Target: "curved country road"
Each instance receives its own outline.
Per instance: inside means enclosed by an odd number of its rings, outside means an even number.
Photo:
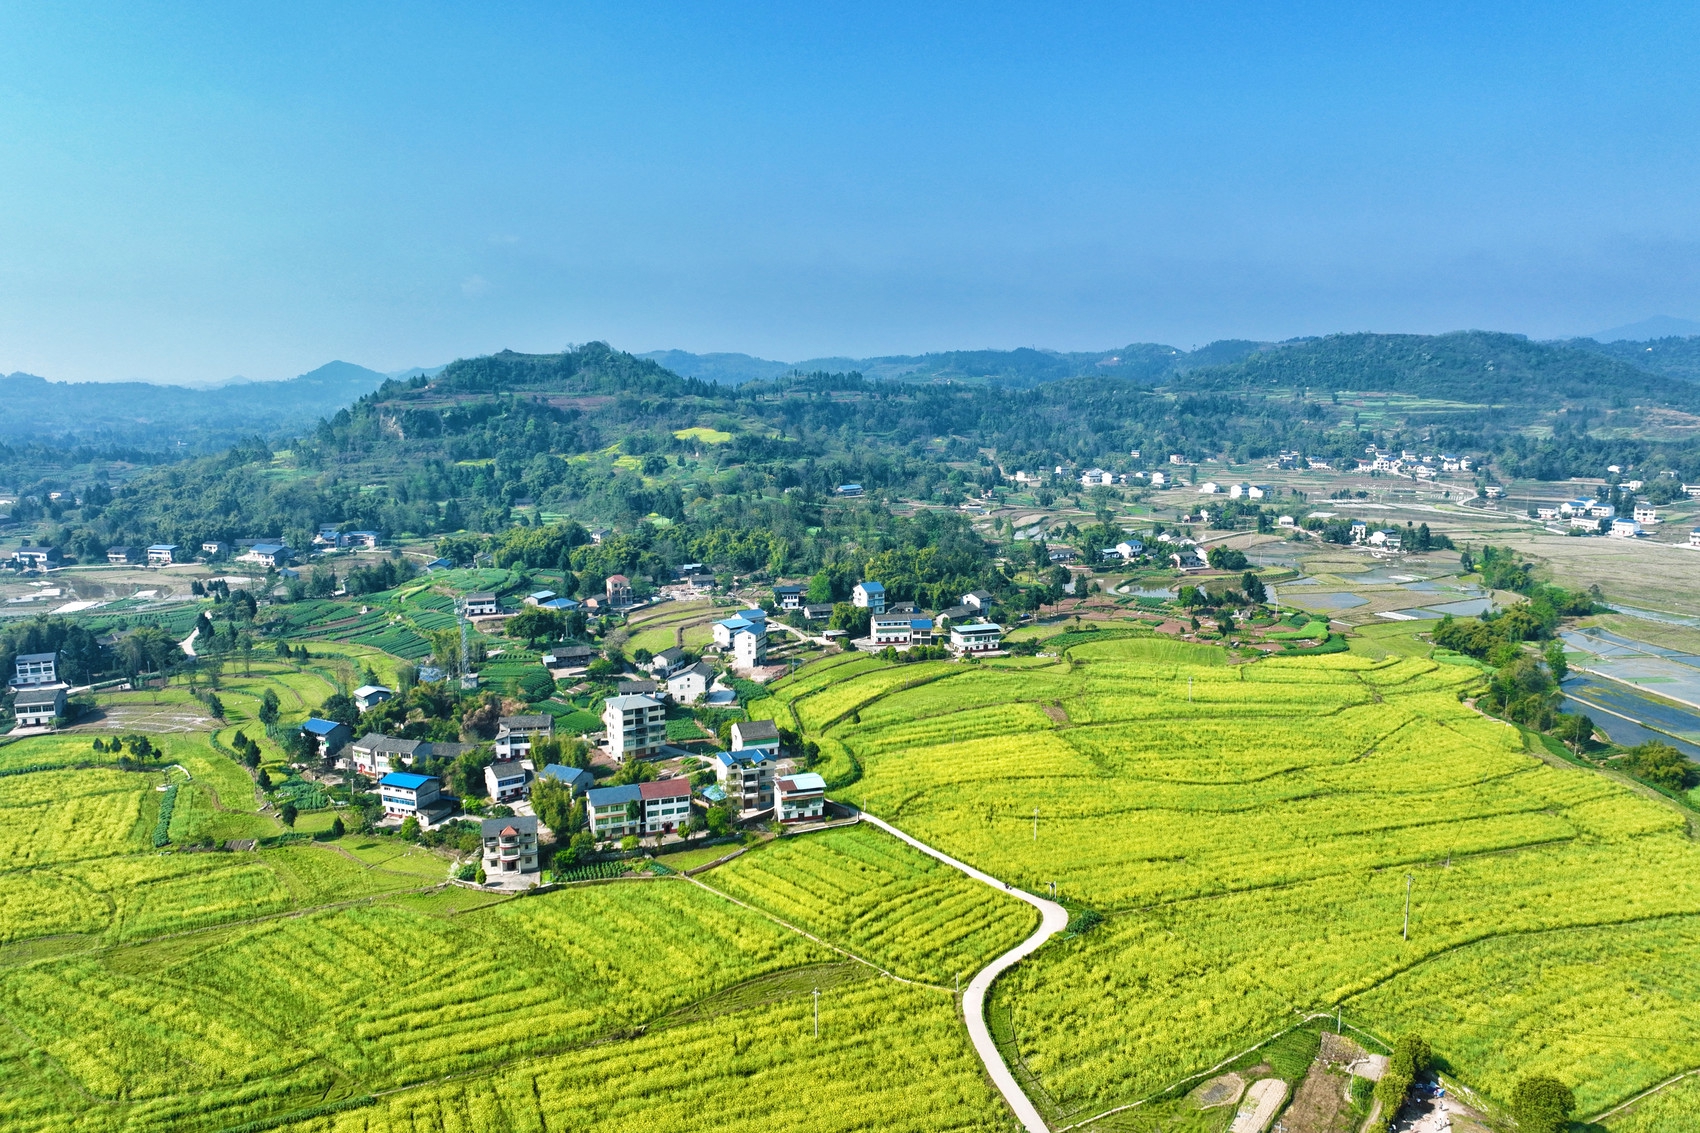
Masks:
[[[989,989],[998,976],[1035,951],[1049,938],[1067,927],[1068,912],[1059,904],[1010,887],[1003,882],[951,857],[864,811],[861,818],[964,874],[993,888],[1024,901],[1042,912],[1042,923],[1032,936],[996,959],[972,978],[963,998],[963,1010],[971,1040],[994,1083],[1010,1105],[1028,1133],[1049,1133],[1049,1128],[1004,1062],[985,1021],[984,1002]]]

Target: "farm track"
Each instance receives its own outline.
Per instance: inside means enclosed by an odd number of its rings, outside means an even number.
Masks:
[[[1068,912],[1059,904],[1019,890],[949,856],[878,818],[864,812],[861,818],[974,880],[1028,903],[1040,911],[1042,918],[1040,927],[1023,942],[995,959],[972,978],[963,997],[962,1009],[972,1042],[994,1084],[1003,1095],[1028,1133],[1049,1133],[1049,1126],[1020,1085],[1004,1060],[986,1022],[985,999],[992,985],[1001,974],[1037,950],[1054,935],[1067,928]]]

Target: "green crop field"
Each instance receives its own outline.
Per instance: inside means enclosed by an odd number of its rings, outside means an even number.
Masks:
[[[1029,906],[1004,898],[884,833],[868,827],[850,827],[765,845],[703,876],[706,883],[845,948],[901,976],[948,986],[958,974],[969,975],[1031,933],[1037,925],[1037,914]]]
[[[1013,1019],[1011,1049],[1035,1078],[1039,1103],[1061,1125],[1152,1095],[1287,1026],[1297,1013],[1336,1007],[1384,1036],[1418,1027],[1464,1081],[1503,1103],[1520,1075],[1552,1072],[1575,1087],[1583,1112],[1597,1112],[1689,1067],[1700,1032],[1700,917],[1700,856],[1683,813],[1594,773],[1528,754],[1518,732],[1459,703],[1478,671],[1390,651],[1380,660],[1349,653],[1226,664],[1222,651],[1136,635],[1099,638],[1081,632],[1060,660],[872,667],[841,660],[836,681],[810,669],[775,687],[777,709],[789,702],[820,741],[836,796],[856,803],[953,855],[1034,891],[1049,890],[1104,917],[1091,931],[1056,942],[1015,968],[995,989],[990,1009]],[[761,865],[757,855],[706,876],[718,884]],[[1411,876],[1411,937],[1401,938],[1406,875]]]

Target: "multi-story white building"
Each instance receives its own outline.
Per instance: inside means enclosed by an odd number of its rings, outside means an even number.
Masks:
[[[876,581],[865,580],[857,583],[852,592],[852,603],[855,607],[868,609],[875,614],[883,613],[886,605],[886,595],[884,586]]]
[[[790,823],[817,820],[823,817],[825,782],[820,775],[812,773],[799,773],[777,779],[774,788],[774,815],[782,823]]]
[[[698,662],[671,675],[667,681],[668,696],[678,704],[692,704],[702,699],[710,688],[715,678],[715,670],[705,662]]]
[[[21,727],[48,727],[65,714],[67,702],[64,686],[38,686],[21,689],[16,693],[13,706],[17,724]]]
[[[522,761],[513,759],[499,759],[485,767],[485,778],[488,797],[494,802],[506,804],[525,798],[527,788],[533,776],[530,770]]]
[[[440,783],[437,777],[413,773],[391,772],[380,779],[378,784],[379,792],[386,814],[402,817],[421,816],[440,800]]]
[[[373,777],[380,777],[410,764],[414,761],[430,754],[430,745],[425,741],[391,737],[378,733],[369,733],[353,743],[351,764],[358,773]]]
[[[729,799],[733,800],[742,811],[765,810],[772,806],[773,779],[776,762],[773,753],[759,748],[717,753],[714,757],[714,767],[719,785]]]
[[[766,658],[766,636],[747,629],[739,632],[733,637],[733,647],[734,665],[739,668],[750,669],[762,664]]]
[[[956,654],[972,654],[994,652],[1001,648],[1002,627],[992,623],[976,622],[951,627],[949,648]]]
[[[495,745],[497,760],[523,759],[530,756],[534,741],[552,738],[554,718],[546,713],[500,717]]]
[[[634,694],[613,697],[606,700],[602,719],[607,733],[606,749],[617,762],[656,754],[666,740],[665,707],[657,700],[648,696]]]
[[[1636,504],[1633,510],[1633,519],[1637,524],[1648,525],[1654,525],[1658,523],[1658,513],[1655,507],[1649,504]]]
[[[632,835],[647,835],[671,833],[689,821],[691,791],[688,779],[674,778],[613,787],[591,789],[585,793],[586,813],[591,831],[598,840],[607,840]]]
[[[770,720],[753,720],[733,723],[730,730],[731,738],[731,746],[733,750],[763,750],[776,759],[780,749],[780,738],[776,724]]]
[[[538,818],[518,815],[508,817],[486,818],[480,824],[483,847],[483,867],[487,880],[509,875],[536,872],[539,867],[538,842]]]
[[[16,688],[52,686],[60,683],[57,676],[57,652],[45,652],[17,655],[15,659],[15,674],[8,682]]]

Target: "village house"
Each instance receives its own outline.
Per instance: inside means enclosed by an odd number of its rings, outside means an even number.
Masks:
[[[402,818],[417,817],[423,822],[429,822],[433,814],[446,810],[440,793],[440,781],[434,776],[405,772],[390,772],[379,779],[378,790],[386,815]]]
[[[766,637],[752,630],[746,629],[736,634],[733,639],[733,661],[734,667],[747,670],[763,664],[766,659]]]
[[[606,701],[602,718],[607,735],[605,749],[616,762],[623,762],[629,758],[641,758],[658,753],[666,738],[665,708],[657,699],[641,695],[614,696]]]
[[[1170,554],[1170,560],[1173,567],[1184,572],[1202,570],[1207,568],[1207,564],[1193,547],[1185,547]]]
[[[857,583],[852,592],[852,603],[855,607],[869,609],[874,615],[885,612],[886,600],[885,588],[878,581],[862,581]]]
[[[352,745],[351,765],[355,771],[370,777],[377,778],[431,755],[431,745],[426,741],[392,737],[379,733],[368,733]]]
[[[1640,525],[1633,520],[1621,518],[1613,519],[1607,534],[1612,537],[1619,538],[1636,538],[1642,534]]]
[[[380,542],[380,535],[373,531],[353,531],[344,534],[339,539],[339,546],[348,548],[369,550],[377,548]]]
[[[607,600],[613,608],[620,609],[631,606],[634,602],[633,589],[629,578],[622,574],[615,574],[608,577],[605,581],[605,592]]]
[[[523,601],[524,605],[537,607],[553,599],[557,596],[555,591],[545,589],[528,595]]]
[[[483,869],[487,880],[509,875],[537,872],[539,867],[538,833],[539,821],[536,817],[517,816],[485,818],[480,823],[483,851],[482,855]]]
[[[1655,525],[1659,522],[1657,509],[1649,504],[1638,503],[1634,507],[1632,516],[1635,523],[1648,526]]]
[[[467,618],[496,615],[499,611],[498,597],[492,592],[473,592],[465,595],[461,601],[461,611]]]
[[[177,545],[173,544],[155,544],[147,547],[147,566],[164,566],[173,564]]]
[[[1079,482],[1083,487],[1110,486],[1115,482],[1113,474],[1099,468],[1092,468],[1079,475]]]
[[[689,780],[683,777],[643,782],[638,784],[642,808],[643,833],[651,835],[673,833],[689,821],[691,806],[691,788]]]
[[[589,829],[598,841],[607,841],[642,832],[642,797],[637,784],[620,786],[596,788],[585,791],[586,816]]]
[[[982,621],[952,626],[950,631],[949,650],[959,655],[995,652],[1001,648],[1002,626]]]
[[[774,815],[782,823],[791,823],[818,820],[823,817],[825,784],[823,777],[814,773],[797,773],[774,780]]]
[[[513,802],[524,798],[533,773],[518,759],[499,759],[485,767],[484,774],[487,795],[492,802],[504,804]]]
[[[108,548],[106,555],[108,563],[114,565],[129,565],[138,562],[140,558],[140,553],[137,548],[125,546]]]
[[[13,707],[17,725],[21,727],[52,727],[56,719],[64,716],[67,705],[66,692],[63,686],[40,687],[22,688],[15,695]]]
[[[1155,471],[1150,474],[1149,480],[1153,488],[1161,488],[1166,487],[1169,481],[1166,473],[1159,471]]]
[[[282,543],[255,543],[243,554],[238,557],[238,561],[252,562],[271,568],[280,568],[287,565],[291,559],[290,549]]]
[[[776,724],[770,720],[739,721],[731,725],[730,733],[732,750],[762,750],[777,759],[780,749],[780,738]]]
[[[566,785],[574,796],[581,795],[595,785],[595,777],[588,769],[571,767],[558,764],[548,764],[542,769],[541,777],[553,780]]]
[[[989,610],[995,601],[994,597],[990,592],[982,590],[975,590],[962,595],[961,604],[977,612],[983,613]]]
[[[676,704],[695,704],[705,696],[715,679],[715,670],[705,662],[700,661],[670,675],[667,682],[668,695]]]
[[[353,698],[357,708],[362,712],[368,711],[374,706],[392,699],[395,691],[383,686],[363,685],[354,691]]]
[[[300,726],[301,733],[314,748],[316,754],[322,759],[333,754],[349,741],[351,734],[347,725],[337,722],[311,717]]]
[[[660,685],[658,681],[651,679],[636,679],[634,680],[623,680],[616,683],[616,695],[640,695],[651,696],[659,698],[660,692]]]
[[[20,570],[31,570],[46,571],[59,568],[62,564],[61,553],[57,548],[47,547],[21,547],[13,553],[12,560],[15,567]]]
[[[689,656],[682,647],[672,647],[653,655],[647,667],[648,671],[657,678],[664,679],[674,672],[690,663]]]
[[[738,633],[750,631],[765,633],[765,625],[758,625],[741,616],[736,615],[715,623],[712,633],[715,644],[722,649],[730,649],[734,638]]]
[[[522,759],[530,756],[534,740],[552,738],[554,717],[545,713],[499,717],[495,749],[497,760]]]
[[[979,616],[972,608],[966,605],[956,605],[941,611],[934,617],[935,627],[944,628],[956,622],[977,620]]]
[[[8,681],[10,685],[17,688],[51,686],[59,684],[57,673],[57,651],[16,655],[14,662],[15,675]]]
[[[585,675],[589,664],[595,654],[594,649],[588,646],[578,645],[563,645],[552,648],[550,652],[542,656],[541,663],[553,679],[560,680]]]
[[[781,609],[789,611],[797,610],[802,607],[805,594],[805,587],[793,584],[774,586],[773,591],[776,605]]]
[[[228,556],[230,551],[229,544],[220,540],[210,540],[200,543],[200,552],[212,559],[220,559]]]
[[[870,635],[875,645],[909,645],[910,639],[912,618],[908,613],[875,613],[870,620]]]
[[[859,484],[843,484],[836,487],[836,492],[839,496],[848,498],[861,497],[864,493],[863,486]]]
[[[719,788],[745,812],[769,809],[772,805],[773,780],[776,761],[773,753],[760,748],[714,753],[713,763]]]
[[[813,621],[828,620],[832,615],[834,607],[830,604],[807,604],[801,610],[806,620]]]

